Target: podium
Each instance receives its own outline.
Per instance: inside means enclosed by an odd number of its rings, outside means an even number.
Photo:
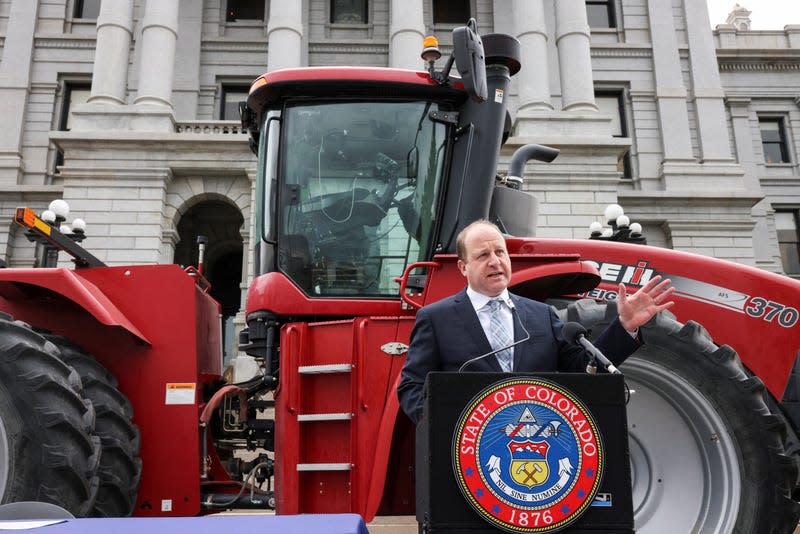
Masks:
[[[477,460],[474,466],[465,469],[461,452],[470,451],[473,436],[482,437],[478,443],[494,443],[506,437],[496,424],[490,428],[494,414],[477,400],[494,386],[518,379],[522,387],[530,381],[539,381],[564,391],[567,399],[574,397],[596,424],[602,468],[593,488],[594,498],[584,499],[582,512],[555,531],[571,533],[602,534],[630,534],[634,532],[624,383],[622,375],[569,373],[469,373],[431,372],[426,379],[423,417],[416,430],[416,516],[422,532],[480,534],[505,530],[514,532],[515,524],[508,528],[493,522],[492,512],[498,512],[508,504],[513,516],[519,517],[513,497],[528,499],[534,497],[517,494],[521,486],[498,480],[501,476],[527,484],[543,484],[529,488],[535,495],[544,485],[544,480],[527,481],[543,469],[548,481],[555,479],[554,469],[558,469],[558,462],[548,470],[541,456],[514,461],[514,451],[504,455],[506,445],[496,445],[488,465],[495,465],[494,477],[484,470],[486,455]],[[537,424],[537,398],[530,405],[534,413],[526,412],[527,417],[506,433],[520,443],[519,431],[527,421],[531,438],[523,438],[528,450],[539,448],[538,453],[548,452],[547,440],[541,437],[543,428],[548,423],[540,417]],[[535,513],[538,522],[542,513],[532,501],[525,514],[525,525],[548,531],[549,526],[529,522]],[[565,481],[550,488],[549,492],[567,491],[584,483]],[[496,503],[481,511],[487,498],[495,498],[490,493],[497,493]],[[572,459],[578,471],[591,464]],[[569,421],[553,424],[568,432]],[[514,407],[518,413],[527,405],[520,400]],[[468,479],[475,480],[484,487],[475,490]],[[472,471],[479,471],[480,479],[472,479]],[[580,449],[582,440],[576,435],[574,441]],[[591,444],[587,442],[584,450],[591,454]],[[535,393],[533,387],[517,391]],[[556,449],[552,448],[551,459],[557,456]],[[474,456],[483,454],[478,446]],[[471,412],[472,422],[464,421]],[[487,396],[485,406],[493,405]],[[568,407],[568,399],[560,403]],[[578,429],[586,430],[579,422]]]

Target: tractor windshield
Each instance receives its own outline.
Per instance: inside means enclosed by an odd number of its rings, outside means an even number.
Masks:
[[[429,119],[429,112],[438,108],[430,102],[331,102],[286,106],[282,119],[282,157],[279,170],[278,267],[310,296],[394,297],[398,295],[398,286],[392,279],[402,274],[406,265],[429,257],[445,148],[446,130],[444,126]]]

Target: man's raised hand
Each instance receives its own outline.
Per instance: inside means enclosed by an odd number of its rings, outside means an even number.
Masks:
[[[618,293],[617,304],[620,321],[625,330],[632,332],[649,321],[656,314],[670,307],[675,303],[670,298],[676,289],[671,286],[671,281],[667,279],[662,280],[662,276],[656,275],[632,295],[628,295],[625,284],[620,283]]]

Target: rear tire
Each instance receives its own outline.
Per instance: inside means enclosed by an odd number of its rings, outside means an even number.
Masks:
[[[114,376],[92,356],[66,338],[54,335],[44,336],[59,348],[62,361],[77,371],[82,381],[84,396],[92,402],[96,413],[95,434],[100,437],[101,447],[99,470],[100,489],[91,514],[96,517],[126,517],[132,514],[136,501],[137,492],[141,474],[140,443],[139,429],[131,421],[133,413],[131,403],[118,389],[118,383]]]
[[[746,372],[737,354],[728,346],[716,347],[703,327],[692,321],[682,326],[666,311],[649,322],[641,331],[645,344],[621,366],[631,389],[635,391],[628,406],[628,419],[636,533],[676,532],[790,533],[794,531],[800,516],[800,506],[790,498],[797,475],[797,464],[785,454],[785,428],[780,419],[770,412],[765,401],[767,393],[760,380]],[[616,315],[616,303],[610,302],[607,307],[588,300],[575,302],[560,312],[566,320],[581,322],[595,338]]]
[[[92,435],[96,416],[92,404],[80,396],[81,383],[77,373],[59,359],[58,349],[24,323],[12,320],[8,315],[0,314],[0,502],[41,501],[59,505],[80,518],[89,515],[96,499],[99,483],[97,473],[99,461],[100,439]]]

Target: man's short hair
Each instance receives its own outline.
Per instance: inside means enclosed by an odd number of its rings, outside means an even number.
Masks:
[[[503,234],[497,225],[490,221],[485,219],[480,219],[471,223],[461,230],[457,236],[456,241],[456,249],[458,257],[461,261],[466,262],[467,260],[466,256],[465,241],[466,235],[473,227],[481,225],[487,226],[494,229],[502,236]]]

